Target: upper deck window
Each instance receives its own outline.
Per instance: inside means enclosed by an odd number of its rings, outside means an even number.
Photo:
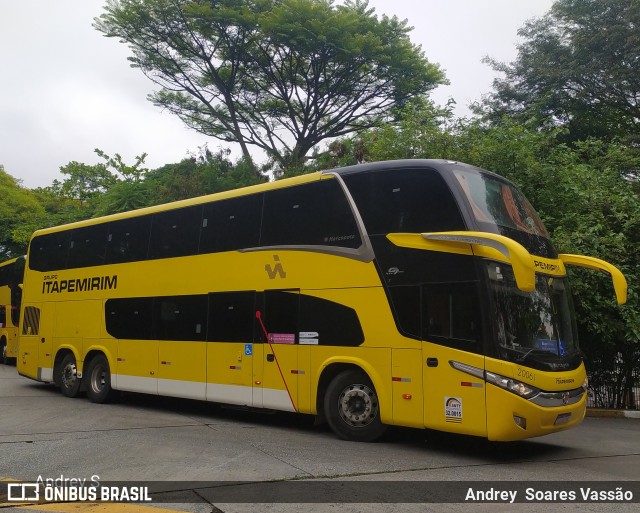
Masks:
[[[265,201],[260,246],[331,246],[351,248],[358,248],[362,243],[356,222],[345,195],[337,180],[332,178],[271,191],[265,195]]]
[[[369,235],[379,235],[398,232],[413,233],[459,230],[465,229],[465,225],[452,193],[442,177],[434,170],[426,168],[393,170],[365,172],[343,176],[358,207]]]

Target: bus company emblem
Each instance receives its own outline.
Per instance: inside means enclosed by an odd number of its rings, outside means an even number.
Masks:
[[[560,272],[560,266],[556,264],[552,264],[537,260],[534,259],[534,263],[535,267],[544,271],[555,272]]]
[[[386,271],[387,276],[396,276],[396,275],[404,273],[405,272],[401,270],[397,267],[391,267]]]
[[[117,275],[111,276],[100,276],[77,279],[60,280],[55,276],[47,276],[43,282],[42,289],[42,294],[47,294],[68,292],[72,293],[77,292],[83,292],[99,290],[117,289]]]
[[[273,255],[274,262],[276,262],[276,264],[272,266],[271,264],[265,264],[265,271],[267,272],[269,279],[273,280],[274,279],[279,276],[281,278],[286,278],[286,272],[285,272],[282,264],[278,255]]]

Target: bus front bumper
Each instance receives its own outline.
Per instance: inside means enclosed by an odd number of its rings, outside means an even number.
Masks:
[[[515,441],[544,435],[566,430],[578,426],[583,420],[585,415],[587,394],[583,391],[573,404],[554,406],[542,406],[532,401],[487,383],[486,393],[487,409],[487,436],[489,440],[498,441]],[[556,394],[562,396],[562,391]]]

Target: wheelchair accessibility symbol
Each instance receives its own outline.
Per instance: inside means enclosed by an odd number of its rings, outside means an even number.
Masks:
[[[245,356],[252,356],[252,344],[245,344],[245,348],[244,352]]]

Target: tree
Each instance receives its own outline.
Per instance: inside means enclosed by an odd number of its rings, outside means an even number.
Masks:
[[[105,192],[118,180],[108,169],[106,165],[102,164],[92,165],[72,161],[64,166],[60,167],[60,172],[68,177],[61,182],[55,179],[50,191],[65,198],[76,200],[79,202],[80,207],[86,206],[87,202],[89,202]]]
[[[39,203],[32,192],[22,187],[17,179],[5,172],[4,167],[0,165],[0,207],[0,247],[0,261],[15,257],[26,253],[28,243],[32,233],[45,218],[45,213],[43,208]]]
[[[504,74],[504,78],[497,79],[494,83],[495,91],[483,105],[495,121],[500,122],[504,114],[517,117],[522,121],[532,121],[537,125],[560,125],[569,129],[568,136],[571,141],[595,137],[603,137],[610,140],[616,137],[631,138],[640,141],[640,77],[638,70],[640,59],[640,0],[557,0],[547,15],[527,23],[519,32],[524,41],[518,48],[518,56],[514,63],[505,64],[486,59],[495,69]]]
[[[198,154],[174,164],[167,164],[150,172],[146,180],[153,196],[152,200],[154,204],[179,200],[243,187],[263,182],[266,178],[256,176],[251,165],[242,160],[234,164],[229,159],[230,150],[223,150],[213,153],[206,147],[202,147]]]
[[[73,161],[60,168],[60,172],[68,176],[61,182],[55,179],[52,186],[38,190],[40,198],[56,221],[52,224],[59,224],[88,218],[93,216],[124,211],[147,206],[147,195],[142,191],[144,178],[148,170],[143,167],[146,157],[146,153],[136,156],[133,165],[126,164],[117,152],[113,157],[98,149],[93,150],[104,162],[93,165]]]
[[[444,83],[445,78],[438,66],[428,62],[421,49],[410,42],[408,22],[384,16],[380,19],[361,0],[347,0],[344,5],[334,5],[328,0],[109,0],[104,12],[95,22],[95,27],[108,37],[117,37],[129,46],[134,55],[128,59],[161,89],[148,97],[153,103],[176,114],[190,127],[223,141],[238,143],[247,162],[251,162],[250,147],[260,148],[282,170],[297,169],[302,166],[309,151],[323,140],[342,136],[374,126],[394,109]]]
[[[99,155],[106,163],[98,165],[108,170],[112,178],[108,187],[96,202],[95,215],[99,216],[139,209],[153,204],[151,198],[151,193],[145,179],[150,171],[143,166],[148,154],[144,153],[135,157],[135,162],[131,165],[126,164],[118,152],[112,157],[99,149],[95,149],[95,153]]]

